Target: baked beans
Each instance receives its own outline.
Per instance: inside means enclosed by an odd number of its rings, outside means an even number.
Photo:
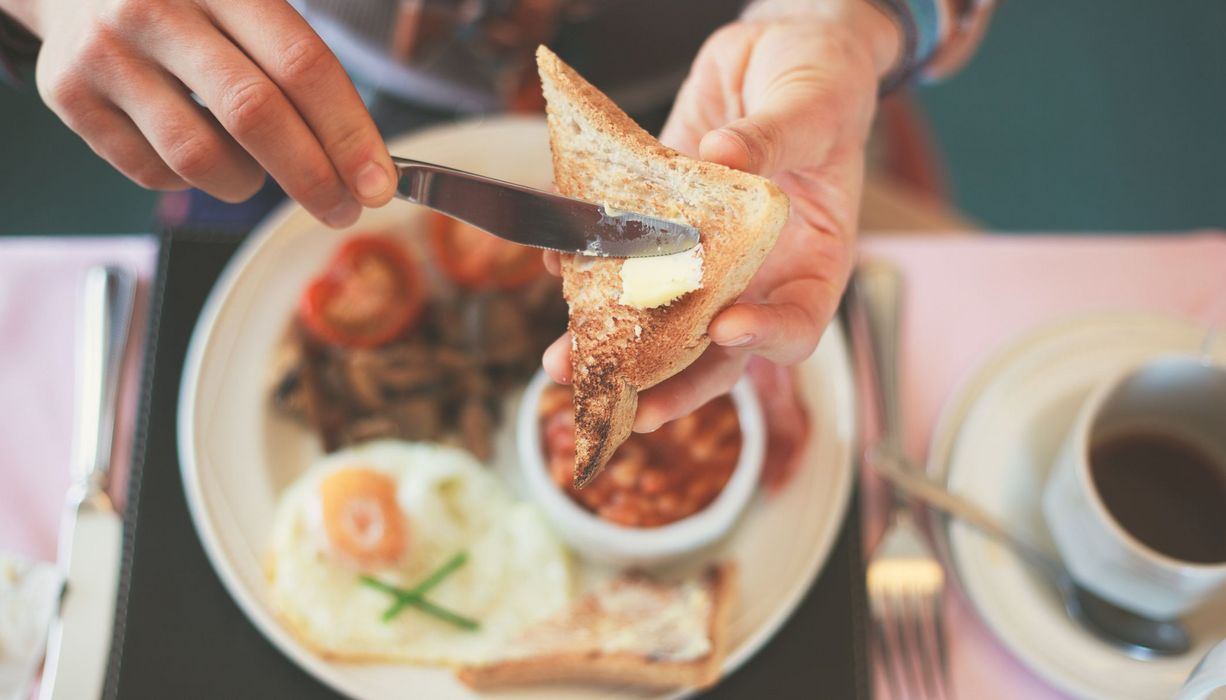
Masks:
[[[652,433],[635,433],[618,449],[600,474],[582,490],[573,488],[575,445],[572,395],[569,387],[552,385],[543,392],[539,410],[545,455],[552,479],[579,505],[611,522],[631,527],[655,527],[674,522],[702,510],[718,496],[732,475],[741,451],[742,436],[734,403],[728,395],[714,399],[691,414],[669,423]]]

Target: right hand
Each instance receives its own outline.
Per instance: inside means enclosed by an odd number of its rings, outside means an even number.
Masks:
[[[368,112],[338,60],[304,20],[285,0],[34,0],[26,23],[44,39],[35,74],[40,94],[53,111],[100,155],[132,180],[149,189],[178,190],[192,185],[230,203],[247,199],[261,187],[265,171],[318,219],[336,228],[354,223],[364,206],[381,206],[394,195],[395,171],[386,148]]]

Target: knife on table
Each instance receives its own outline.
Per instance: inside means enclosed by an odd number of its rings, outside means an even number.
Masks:
[[[697,229],[682,223],[616,209],[439,165],[393,156],[399,175],[397,197],[441,212],[511,242],[574,254],[611,257],[650,257],[684,252],[696,246],[701,238]]]
[[[117,267],[94,267],[85,274],[77,354],[77,410],[71,467],[72,480],[61,521],[57,563],[65,582],[58,614],[51,624],[40,700],[91,700],[101,695],[112,636],[122,544],[122,522],[107,494],[120,373],[133,313],[136,279],[134,273]]]

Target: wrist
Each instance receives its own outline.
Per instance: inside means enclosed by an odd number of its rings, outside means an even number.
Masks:
[[[889,73],[900,61],[904,42],[903,33],[898,23],[872,0],[757,0],[748,5],[742,17],[751,21],[767,21],[788,18],[810,18],[829,22],[842,28],[866,50],[872,61],[876,76],[880,79]]]

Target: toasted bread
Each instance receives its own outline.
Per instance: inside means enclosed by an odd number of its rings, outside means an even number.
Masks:
[[[625,575],[584,596],[569,611],[526,630],[505,658],[490,663],[462,666],[456,671],[458,679],[476,689],[549,682],[596,682],[657,688],[709,687],[719,680],[726,651],[729,615],[735,596],[735,567],[729,562],[711,568],[701,579],[670,585],[655,582],[638,574]]]
[[[575,483],[581,486],[591,481],[630,433],[637,407],[638,393],[670,377],[694,362],[710,343],[705,331],[713,317],[741,294],[772,248],[788,214],[788,198],[766,178],[692,159],[662,145],[548,49],[541,47],[536,54],[547,106],[555,186],[561,194],[694,225],[701,233],[703,264],[701,287],[662,307],[642,309],[621,304],[621,260],[565,256],[562,262],[564,293],[570,309],[576,436]]]

